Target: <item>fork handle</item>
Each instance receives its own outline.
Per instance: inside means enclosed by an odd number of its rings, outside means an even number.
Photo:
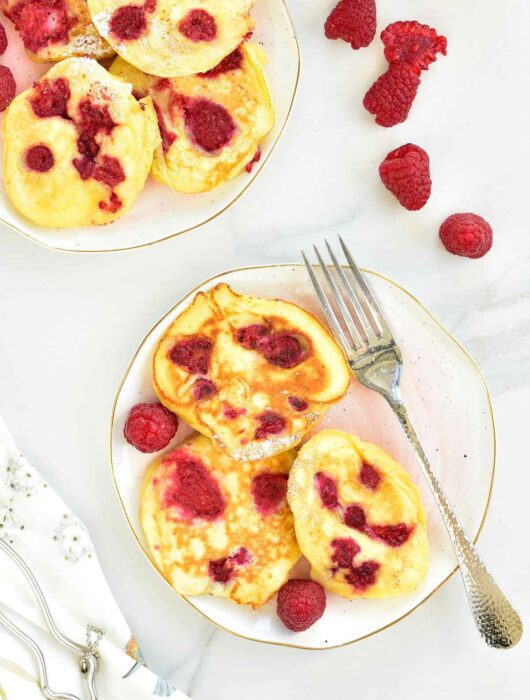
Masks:
[[[455,512],[430,464],[403,403],[386,396],[387,400],[397,416],[419,460],[425,477],[440,511],[452,542],[459,565],[474,620],[481,635],[489,646],[497,648],[508,648],[513,646],[520,640],[523,628],[521,618],[490,572],[460,523]]]

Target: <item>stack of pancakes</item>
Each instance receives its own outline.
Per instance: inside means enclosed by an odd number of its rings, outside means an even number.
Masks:
[[[4,129],[4,169],[7,193],[14,206],[34,223],[45,226],[68,227],[111,223],[128,211],[141,192],[149,174],[176,191],[191,194],[208,191],[237,176],[260,159],[260,144],[274,126],[274,112],[265,71],[267,58],[260,45],[248,42],[254,26],[250,14],[254,0],[202,0],[198,9],[190,0],[148,0],[136,5],[123,0],[0,0],[0,8],[14,23],[32,60],[61,62],[42,78],[49,83],[61,76],[69,83],[64,112],[36,115],[30,108],[33,88],[19,95],[8,108]],[[75,127],[84,119],[80,105],[85,100],[110,111],[116,130],[96,129],[88,150]],[[103,173],[104,183],[92,175],[98,156],[117,158],[110,175]],[[97,62],[119,54],[108,70]],[[92,163],[76,169],[78,157],[88,156]],[[39,158],[27,151],[35,146],[40,147]]]
[[[343,354],[327,330],[308,312],[292,303],[237,294],[223,283],[206,292],[200,292],[164,333],[153,356],[153,383],[160,401],[199,433],[155,460],[145,476],[141,498],[141,520],[154,561],[176,590],[185,595],[209,593],[258,607],[268,600],[284,583],[301,553],[310,561],[312,577],[331,591],[346,598],[392,596],[411,592],[425,576],[429,553],[425,517],[418,490],[404,469],[381,449],[338,430],[315,431],[315,423],[346,394],[351,374]],[[313,434],[296,455],[296,449],[312,430]]]

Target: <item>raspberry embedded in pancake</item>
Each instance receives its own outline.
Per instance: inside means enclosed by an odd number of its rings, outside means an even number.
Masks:
[[[238,603],[257,607],[263,604],[282,586],[300,555],[294,532],[292,514],[286,502],[287,481],[294,454],[289,452],[261,461],[250,463],[235,462],[204,436],[196,435],[153,463],[145,477],[141,494],[141,520],[151,555],[164,576],[178,592],[184,595],[211,594],[226,597]]]
[[[182,312],[166,331],[158,346],[153,359],[153,381],[160,401],[199,432],[213,439],[232,457],[239,460],[255,460],[279,453],[299,443],[328,408],[346,393],[350,379],[349,368],[341,351],[329,333],[315,317],[295,304],[279,300],[264,299],[237,294],[225,284],[219,284],[207,293],[199,292],[187,309]]]
[[[163,80],[144,74],[118,57],[111,67],[111,73],[132,84],[137,95],[151,95],[157,111],[162,140],[153,163],[153,174],[156,179],[182,193],[194,193],[207,191],[236,176],[248,167],[255,159],[262,141],[274,126],[274,113],[265,73],[266,56],[260,46],[245,42],[207,73],[186,77]]]
[[[111,223],[130,208],[142,190],[150,170],[154,150],[159,142],[155,111],[149,97],[139,102],[131,95],[130,87],[112,76],[93,59],[72,58],[55,65],[43,78],[13,100],[6,113],[4,121],[4,177],[7,194],[14,206],[31,221],[43,226],[66,227]]]
[[[150,75],[169,77],[191,75],[211,69],[230,53],[252,32],[254,24],[249,14],[253,4],[252,0],[147,0],[88,0],[88,6],[94,23],[101,34],[124,60]]]
[[[330,429],[319,432],[302,447],[290,473],[287,498],[294,514],[296,533],[301,550],[312,566],[311,576],[330,591],[349,599],[360,597],[379,598],[411,593],[423,581],[428,565],[428,543],[425,515],[418,490],[405,470],[380,448],[339,430]]]
[[[41,62],[56,62],[74,56],[84,56],[100,60],[114,55],[114,50],[100,35],[91,21],[86,0],[0,0],[0,9],[14,24],[23,41],[25,48],[32,59]]]

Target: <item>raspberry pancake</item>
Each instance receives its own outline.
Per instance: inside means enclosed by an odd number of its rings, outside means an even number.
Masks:
[[[86,0],[0,0],[0,9],[14,24],[22,39],[28,53],[33,60],[40,62],[56,62],[74,56],[82,56],[94,58],[98,60],[114,56],[114,50],[100,35],[91,20]]]
[[[180,314],[167,330],[156,349],[153,361],[153,377],[155,389],[162,403],[198,431],[211,438],[234,459],[245,461],[257,460],[282,452],[299,443],[328,408],[345,395],[350,381],[350,371],[342,352],[328,332],[316,318],[295,304],[279,300],[264,299],[236,294],[225,284],[219,284],[207,293],[200,292],[187,309]]]
[[[153,163],[153,177],[180,192],[193,193],[207,191],[236,176],[250,166],[259,153],[260,143],[274,126],[274,113],[265,73],[266,55],[258,44],[243,43],[211,71],[193,76],[161,80],[145,74],[118,58],[111,67],[111,72],[132,84],[137,95],[151,95],[157,111],[162,140]]]
[[[380,448],[345,432],[330,429],[321,431],[303,446],[290,473],[288,489],[288,499],[295,518],[295,528],[301,550],[312,566],[311,576],[329,590],[345,598],[381,598],[411,593],[423,581],[428,565],[428,543],[425,515],[418,490],[405,470]]]
[[[215,66],[238,46],[244,38],[252,32],[254,25],[249,15],[254,0],[151,0],[88,0],[88,5],[93,21],[100,33],[123,59],[146,73],[162,77],[176,77],[207,71]]]
[[[4,177],[7,195],[18,210],[32,221],[43,226],[68,227],[111,223],[131,207],[143,188],[151,167],[154,150],[159,142],[156,116],[150,97],[139,102],[131,95],[130,87],[112,76],[93,59],[71,58],[56,65],[39,81],[13,101],[7,110],[4,121]]]
[[[141,496],[141,520],[152,557],[164,576],[178,592],[184,595],[211,594],[226,597],[238,603],[257,607],[263,604],[282,586],[300,555],[294,531],[292,514],[286,502],[287,481],[294,454],[289,452],[261,461],[250,463],[235,462],[222,452],[207,437],[196,435],[153,463],[145,476]]]

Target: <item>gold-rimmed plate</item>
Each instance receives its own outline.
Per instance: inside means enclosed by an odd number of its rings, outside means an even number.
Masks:
[[[267,73],[276,117],[275,125],[262,144],[262,156],[249,173],[244,172],[232,180],[209,192],[192,195],[180,194],[150,178],[138,201],[126,215],[108,226],[61,229],[36,226],[17,212],[7,198],[2,176],[0,179],[0,221],[36,242],[54,249],[73,252],[108,252],[143,247],[195,229],[222,214],[245,193],[268,161],[286,126],[297,92],[300,69],[300,54],[294,27],[284,0],[261,0],[255,4],[252,13],[256,26],[252,40],[261,43],[268,55]],[[49,66],[35,63],[27,58],[20,39],[9,21],[2,19],[8,32],[9,46],[1,61],[14,71],[19,93],[45,72]]]
[[[489,394],[479,369],[462,347],[416,299],[397,284],[373,272],[367,272],[389,319],[404,355],[403,394],[430,458],[467,531],[476,540],[485,519],[492,487],[495,458],[495,429]],[[322,649],[345,645],[382,630],[406,616],[442,586],[455,570],[456,562],[452,547],[436,507],[408,445],[393,414],[381,397],[352,381],[348,395],[329,412],[319,427],[336,427],[350,431],[385,448],[408,469],[421,490],[427,514],[430,545],[430,564],[426,579],[414,594],[394,599],[346,601],[329,593],[325,615],[309,630],[296,634],[285,629],[276,616],[274,599],[257,611],[209,596],[185,598],[196,610],[223,629],[252,640],[308,649]],[[163,331],[190,302],[197,292],[224,281],[238,292],[267,297],[278,297],[296,302],[322,318],[304,268],[299,265],[271,265],[229,271],[204,282],[184,297],[159,321],[142,342],[127,369],[117,394],[112,414],[110,455],[112,474],[119,498],[129,525],[140,547],[148,553],[139,520],[139,500],[141,479],[152,456],[140,454],[123,439],[123,428],[128,411],[136,402],[156,400],[151,381],[151,361],[153,352]],[[169,449],[179,443],[191,431],[182,425]],[[297,573],[307,573],[303,560],[298,566]]]

